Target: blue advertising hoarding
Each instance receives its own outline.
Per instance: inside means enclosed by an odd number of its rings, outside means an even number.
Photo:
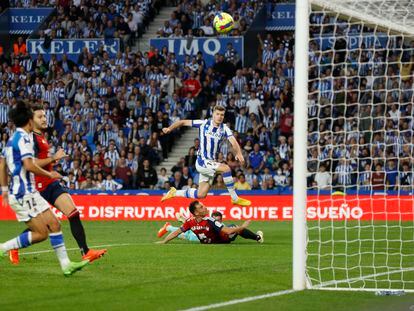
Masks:
[[[178,62],[183,62],[186,55],[195,56],[199,51],[203,53],[203,58],[205,61],[207,66],[212,66],[214,63],[214,56],[218,53],[223,55],[226,51],[228,43],[231,43],[233,47],[236,51],[240,59],[243,60],[243,37],[199,37],[197,38],[159,38],[150,40],[150,45],[160,50],[164,47],[167,47],[169,52],[174,52]]]
[[[52,40],[48,49],[44,48],[44,39],[28,39],[26,43],[28,52],[32,58],[36,58],[38,54],[41,54],[46,61],[50,60],[52,54],[56,55],[59,61],[64,53],[68,56],[68,58],[76,63],[80,54],[85,46],[90,53],[95,53],[102,44],[104,46],[104,50],[108,53],[110,57],[115,57],[120,48],[120,43],[119,39],[60,39]]]
[[[268,19],[266,25],[266,30],[271,31],[285,31],[294,30],[295,26],[295,3],[283,4],[278,4],[273,5],[268,3],[267,11],[268,15]]]
[[[9,34],[30,34],[39,27],[44,20],[53,12],[54,8],[32,8],[28,9],[24,8],[10,8],[8,12],[9,14]]]

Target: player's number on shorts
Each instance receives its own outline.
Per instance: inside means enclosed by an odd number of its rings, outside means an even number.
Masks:
[[[37,203],[36,203],[34,198],[30,198],[32,199],[26,200],[26,203],[30,210],[36,210]]]

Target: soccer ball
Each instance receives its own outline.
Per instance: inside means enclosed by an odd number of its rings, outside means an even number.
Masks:
[[[223,12],[216,14],[213,21],[213,25],[215,30],[219,33],[223,34],[228,32],[232,30],[234,26],[234,22],[233,18],[230,14]]]

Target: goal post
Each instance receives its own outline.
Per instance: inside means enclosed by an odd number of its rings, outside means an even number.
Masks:
[[[296,0],[294,113],[293,248],[293,289],[360,290],[402,290],[414,292],[414,82],[414,0]]]
[[[294,160],[293,193],[293,290],[301,290],[305,289],[306,274],[305,276],[306,260],[306,201],[307,183],[306,179],[307,161],[307,111],[308,91],[308,59],[306,55],[308,54],[309,31],[309,24],[306,22],[309,18],[309,7],[308,0],[296,0],[295,25],[295,69],[294,92]],[[297,57],[297,55],[305,55],[302,57]]]

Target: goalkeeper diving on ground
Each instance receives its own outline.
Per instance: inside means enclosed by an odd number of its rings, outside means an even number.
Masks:
[[[158,237],[161,237],[168,232],[172,232],[163,240],[156,243],[164,244],[178,237],[189,241],[196,242],[198,241],[203,244],[228,244],[234,241],[239,236],[248,239],[254,240],[260,243],[264,242],[263,234],[262,230],[255,233],[248,229],[247,228],[251,221],[244,222],[240,227],[232,224],[227,226],[222,223],[222,214],[219,212],[213,212],[210,218],[208,209],[200,201],[194,201],[189,205],[189,210],[192,216],[186,220],[181,227],[174,227],[167,223],[159,230]]]

